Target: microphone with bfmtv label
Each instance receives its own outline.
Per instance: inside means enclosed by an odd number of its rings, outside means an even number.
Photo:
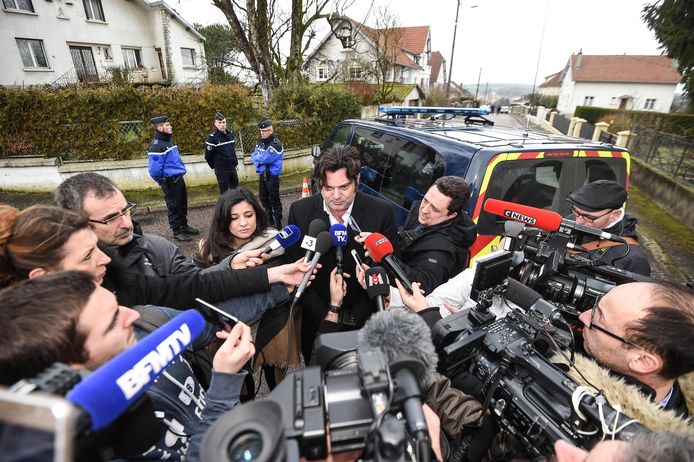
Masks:
[[[301,237],[301,230],[295,225],[290,224],[279,230],[275,236],[273,242],[264,249],[263,254],[269,254],[281,247],[285,249],[290,247],[297,243]]]
[[[331,226],[329,231],[333,237],[333,245],[336,249],[336,260],[337,274],[342,274],[343,270],[343,249],[347,244],[348,237],[347,230],[346,226],[338,223]]]

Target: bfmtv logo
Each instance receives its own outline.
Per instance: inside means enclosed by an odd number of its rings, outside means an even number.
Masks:
[[[346,243],[347,241],[347,231],[339,231],[339,230],[334,232],[334,237],[336,241]]]

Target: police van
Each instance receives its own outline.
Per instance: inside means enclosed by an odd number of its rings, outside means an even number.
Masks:
[[[361,162],[360,190],[388,201],[392,206],[399,226],[403,223],[413,202],[421,199],[435,180],[442,176],[453,175],[464,178],[470,185],[472,195],[464,209],[478,226],[478,238],[470,249],[471,261],[489,252],[498,244],[505,219],[484,211],[482,205],[488,197],[558,212],[562,215],[569,214],[569,205],[565,199],[569,193],[588,183],[601,179],[615,180],[627,188],[631,156],[626,149],[605,143],[535,131],[494,126],[493,122],[485,118],[487,111],[467,108],[380,107],[381,115],[373,121],[351,119],[342,121],[322,144],[314,146],[313,155],[318,158],[321,151],[335,146],[352,145],[358,150]]]

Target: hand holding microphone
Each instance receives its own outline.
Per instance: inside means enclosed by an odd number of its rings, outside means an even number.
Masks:
[[[385,269],[378,266],[374,266],[365,271],[365,280],[367,293],[370,299],[375,300],[377,305],[378,311],[385,311],[385,297],[389,296],[390,292],[390,287],[388,283],[388,278]]]
[[[365,248],[370,252],[371,258],[378,263],[383,263],[402,283],[409,291],[412,291],[412,285],[404,270],[397,260],[392,255],[394,250],[391,242],[386,237],[379,233],[371,233],[364,241]]]
[[[308,283],[313,272],[316,267],[321,256],[328,252],[332,246],[333,242],[333,235],[326,231],[321,231],[316,238],[315,253],[311,261],[309,271],[304,276],[295,292],[294,303],[298,300],[303,293]]]
[[[263,254],[268,254],[281,247],[285,249],[294,245],[301,239],[301,231],[296,225],[290,224],[279,230],[275,236],[274,241],[263,250]]]

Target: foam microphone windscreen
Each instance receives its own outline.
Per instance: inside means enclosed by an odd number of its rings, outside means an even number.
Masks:
[[[188,310],[180,314],[148,335],[130,348],[122,352],[100,367],[73,388],[66,396],[67,400],[83,408],[90,417],[92,430],[99,430],[112,422],[131,405],[137,400],[172,361],[181,354],[204,329],[205,323],[203,316],[195,310]]]
[[[333,236],[333,246],[338,247],[342,247],[347,245],[347,229],[344,225],[337,223],[330,227],[329,231]]]
[[[508,285],[505,294],[505,298],[514,303],[525,310],[529,309],[533,305],[543,297],[540,294],[531,288],[525,285],[513,278],[509,277],[508,279]]]
[[[555,212],[528,206],[490,198],[485,201],[484,206],[484,210],[490,213],[548,231],[555,231],[559,229],[563,219],[561,215]]]
[[[319,219],[315,219],[310,222],[308,236],[315,237],[321,232],[327,230],[328,228],[327,224],[323,220]]]
[[[371,233],[365,240],[365,247],[370,251],[371,257],[375,262],[381,262],[384,257],[392,254],[394,250],[391,242],[383,235],[379,233]]]
[[[301,232],[297,225],[289,224],[280,230],[275,237],[275,238],[280,244],[283,248],[287,248],[292,246],[298,242],[301,237]]]

